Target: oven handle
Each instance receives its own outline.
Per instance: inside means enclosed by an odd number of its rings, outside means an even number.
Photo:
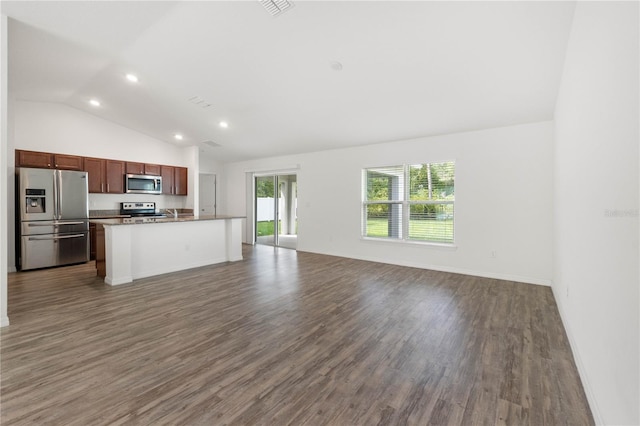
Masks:
[[[29,241],[50,240],[66,239],[75,238],[85,237],[85,234],[75,234],[71,235],[56,236],[50,237],[29,237]]]

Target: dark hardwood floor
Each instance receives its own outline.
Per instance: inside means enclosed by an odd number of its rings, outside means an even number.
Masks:
[[[73,425],[163,424],[208,425],[243,424],[290,425],[473,425],[477,424],[538,425],[589,425],[593,422],[551,291],[546,287],[401,267],[259,246],[244,246],[245,261],[206,267],[155,277],[112,288],[100,282],[91,264],[14,274],[9,277],[9,315],[12,325],[1,330],[1,423]]]

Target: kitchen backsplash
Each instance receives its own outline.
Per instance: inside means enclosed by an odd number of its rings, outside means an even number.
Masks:
[[[159,208],[164,208],[177,209],[186,208],[186,201],[188,197],[181,196],[163,195],[137,194],[89,194],[89,210],[119,210],[120,206],[119,202],[155,202]]]

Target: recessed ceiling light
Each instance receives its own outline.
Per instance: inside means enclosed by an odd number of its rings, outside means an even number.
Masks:
[[[335,71],[341,71],[343,67],[343,66],[340,62],[336,61],[331,61],[330,64],[331,69]]]
[[[131,82],[136,83],[138,82],[138,77],[136,75],[129,73],[130,74],[126,74],[126,79]]]
[[[183,140],[183,135],[179,134],[175,134],[174,137],[177,140]]]
[[[101,105],[100,101],[99,101],[95,99],[91,99],[89,102],[92,106],[97,107],[99,107]]]
[[[228,128],[228,126],[229,126],[227,122],[223,121],[222,120],[219,124],[220,127],[223,128]]]

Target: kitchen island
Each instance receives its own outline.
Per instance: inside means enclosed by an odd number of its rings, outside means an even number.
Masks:
[[[242,260],[242,217],[230,216],[191,216],[174,218],[119,218],[90,220],[97,225],[97,249],[96,264],[99,276],[103,276],[105,283],[112,285],[129,283],[136,279],[208,265],[230,261]]]

